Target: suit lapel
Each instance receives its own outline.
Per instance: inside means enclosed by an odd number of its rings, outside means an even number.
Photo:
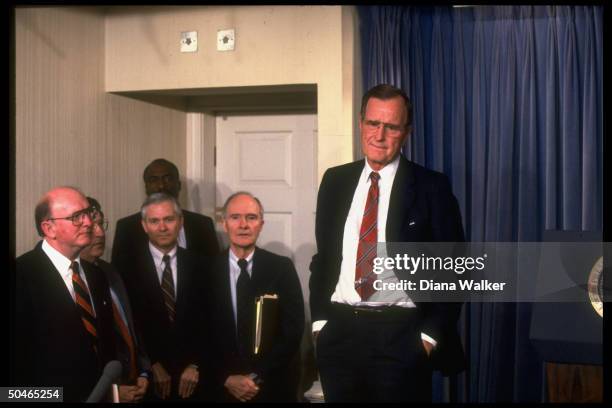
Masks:
[[[254,251],[253,258],[252,270],[251,283],[254,295],[258,296],[261,290],[263,290],[263,282],[265,281],[264,276],[267,272],[264,264],[263,266],[262,252],[257,247]]]
[[[228,334],[232,340],[236,338],[236,324],[233,309],[231,294],[229,263],[229,250],[226,250],[218,256],[217,270],[218,276],[217,280],[219,287],[219,296],[217,300],[221,310],[224,315],[222,318]]]
[[[37,249],[41,261],[44,265],[45,274],[41,278],[42,284],[45,289],[45,293],[49,296],[50,300],[49,305],[57,305],[57,309],[52,312],[59,315],[74,316],[69,320],[72,322],[77,322],[80,330],[82,325],[80,316],[73,299],[67,287],[59,273],[49,258],[39,245]]]
[[[336,221],[338,222],[337,229],[338,230],[337,234],[340,238],[340,248],[342,248],[343,242],[343,235],[344,225],[349,212],[358,183],[365,164],[365,160],[361,160],[357,162],[356,161],[354,166],[348,170],[348,174],[346,178],[341,180],[338,187],[340,191],[337,211],[334,213],[337,214]]]
[[[177,251],[177,270],[176,295],[175,303],[176,311],[176,320],[179,320],[185,310],[184,304],[186,301],[185,297],[189,283],[189,275],[191,266],[185,256],[184,250],[178,246]]]
[[[412,167],[407,159],[400,155],[400,160],[397,172],[392,187],[389,205],[386,228],[386,242],[396,242],[400,241],[400,232],[407,216],[410,208],[413,204],[415,199],[415,179]]]
[[[87,281],[91,298],[92,299],[94,308],[96,312],[96,316],[102,313],[103,308],[107,307],[106,300],[100,284],[99,286],[99,276],[103,273],[100,269],[99,271],[92,270],[93,266],[85,262],[81,262],[82,267]]]
[[[146,251],[142,254],[144,258],[141,264],[145,266],[142,271],[141,280],[142,278],[144,293],[148,294],[151,304],[152,313],[159,313],[160,316],[163,316],[164,326],[169,327],[169,320],[166,307],[164,301],[160,282],[154,260],[149,248],[147,244]]]

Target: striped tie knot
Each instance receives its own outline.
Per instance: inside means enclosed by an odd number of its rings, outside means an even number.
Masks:
[[[97,343],[97,329],[95,312],[94,312],[89,291],[85,283],[81,277],[79,263],[76,261],[72,261],[70,268],[72,271],[72,279],[75,296],[75,302],[83,324],[94,349],[97,351],[96,345]]]
[[[166,254],[162,259],[165,265],[163,270],[162,277],[161,287],[163,295],[165,305],[167,309],[170,323],[174,323],[176,315],[175,302],[175,289],[170,262],[170,256]]]

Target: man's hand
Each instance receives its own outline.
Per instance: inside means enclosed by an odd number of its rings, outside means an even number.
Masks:
[[[119,385],[118,389],[119,391],[119,402],[124,403],[135,402],[135,398],[134,398],[136,387],[136,386],[123,385]]]
[[[142,400],[147,391],[148,386],[149,384],[149,380],[145,377],[138,377],[133,396],[134,398],[134,402],[138,402]]]
[[[429,341],[423,340],[422,339],[423,346],[425,350],[428,357],[429,357],[434,346],[432,345],[434,344],[427,342]]]
[[[163,366],[159,362],[152,365],[152,370],[154,379],[155,391],[158,396],[162,399],[166,399],[170,395],[171,389],[171,378]]]
[[[242,402],[250,401],[258,392],[259,388],[252,379],[247,376],[241,375],[230,375],[226,380],[224,385],[228,390],[234,397]]]
[[[191,396],[195,390],[199,380],[199,374],[198,369],[191,365],[186,368],[181,375],[179,386],[179,396],[182,398],[187,398]]]

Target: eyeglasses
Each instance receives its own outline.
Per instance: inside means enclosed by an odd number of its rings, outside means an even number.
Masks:
[[[93,207],[89,207],[78,211],[67,217],[53,218],[48,218],[47,221],[64,220],[70,220],[74,226],[81,226],[83,223],[86,216],[92,221],[95,221],[97,218],[97,210]]]
[[[105,231],[108,229],[108,221],[106,220],[95,220],[94,222],[101,228]]]
[[[373,120],[367,120],[367,119],[363,121],[366,131],[373,132],[381,128],[381,126],[386,130],[387,130],[389,134],[395,136],[400,134],[404,128],[403,126],[392,124],[382,122]]]

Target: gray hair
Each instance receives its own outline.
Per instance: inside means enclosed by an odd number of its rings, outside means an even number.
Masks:
[[[166,202],[170,202],[173,204],[174,210],[177,215],[182,216],[182,211],[179,205],[177,200],[172,196],[165,193],[156,193],[152,194],[146,198],[141,207],[141,217],[144,221],[146,218],[146,211],[149,206],[155,204]]]
[[[224,219],[226,218],[227,214],[227,208],[229,204],[232,200],[238,196],[245,195],[255,200],[257,203],[260,209],[259,214],[262,220],[263,220],[264,216],[264,211],[263,206],[260,200],[255,196],[251,193],[247,191],[239,191],[230,195],[226,200],[223,206],[222,211],[222,215]]]

